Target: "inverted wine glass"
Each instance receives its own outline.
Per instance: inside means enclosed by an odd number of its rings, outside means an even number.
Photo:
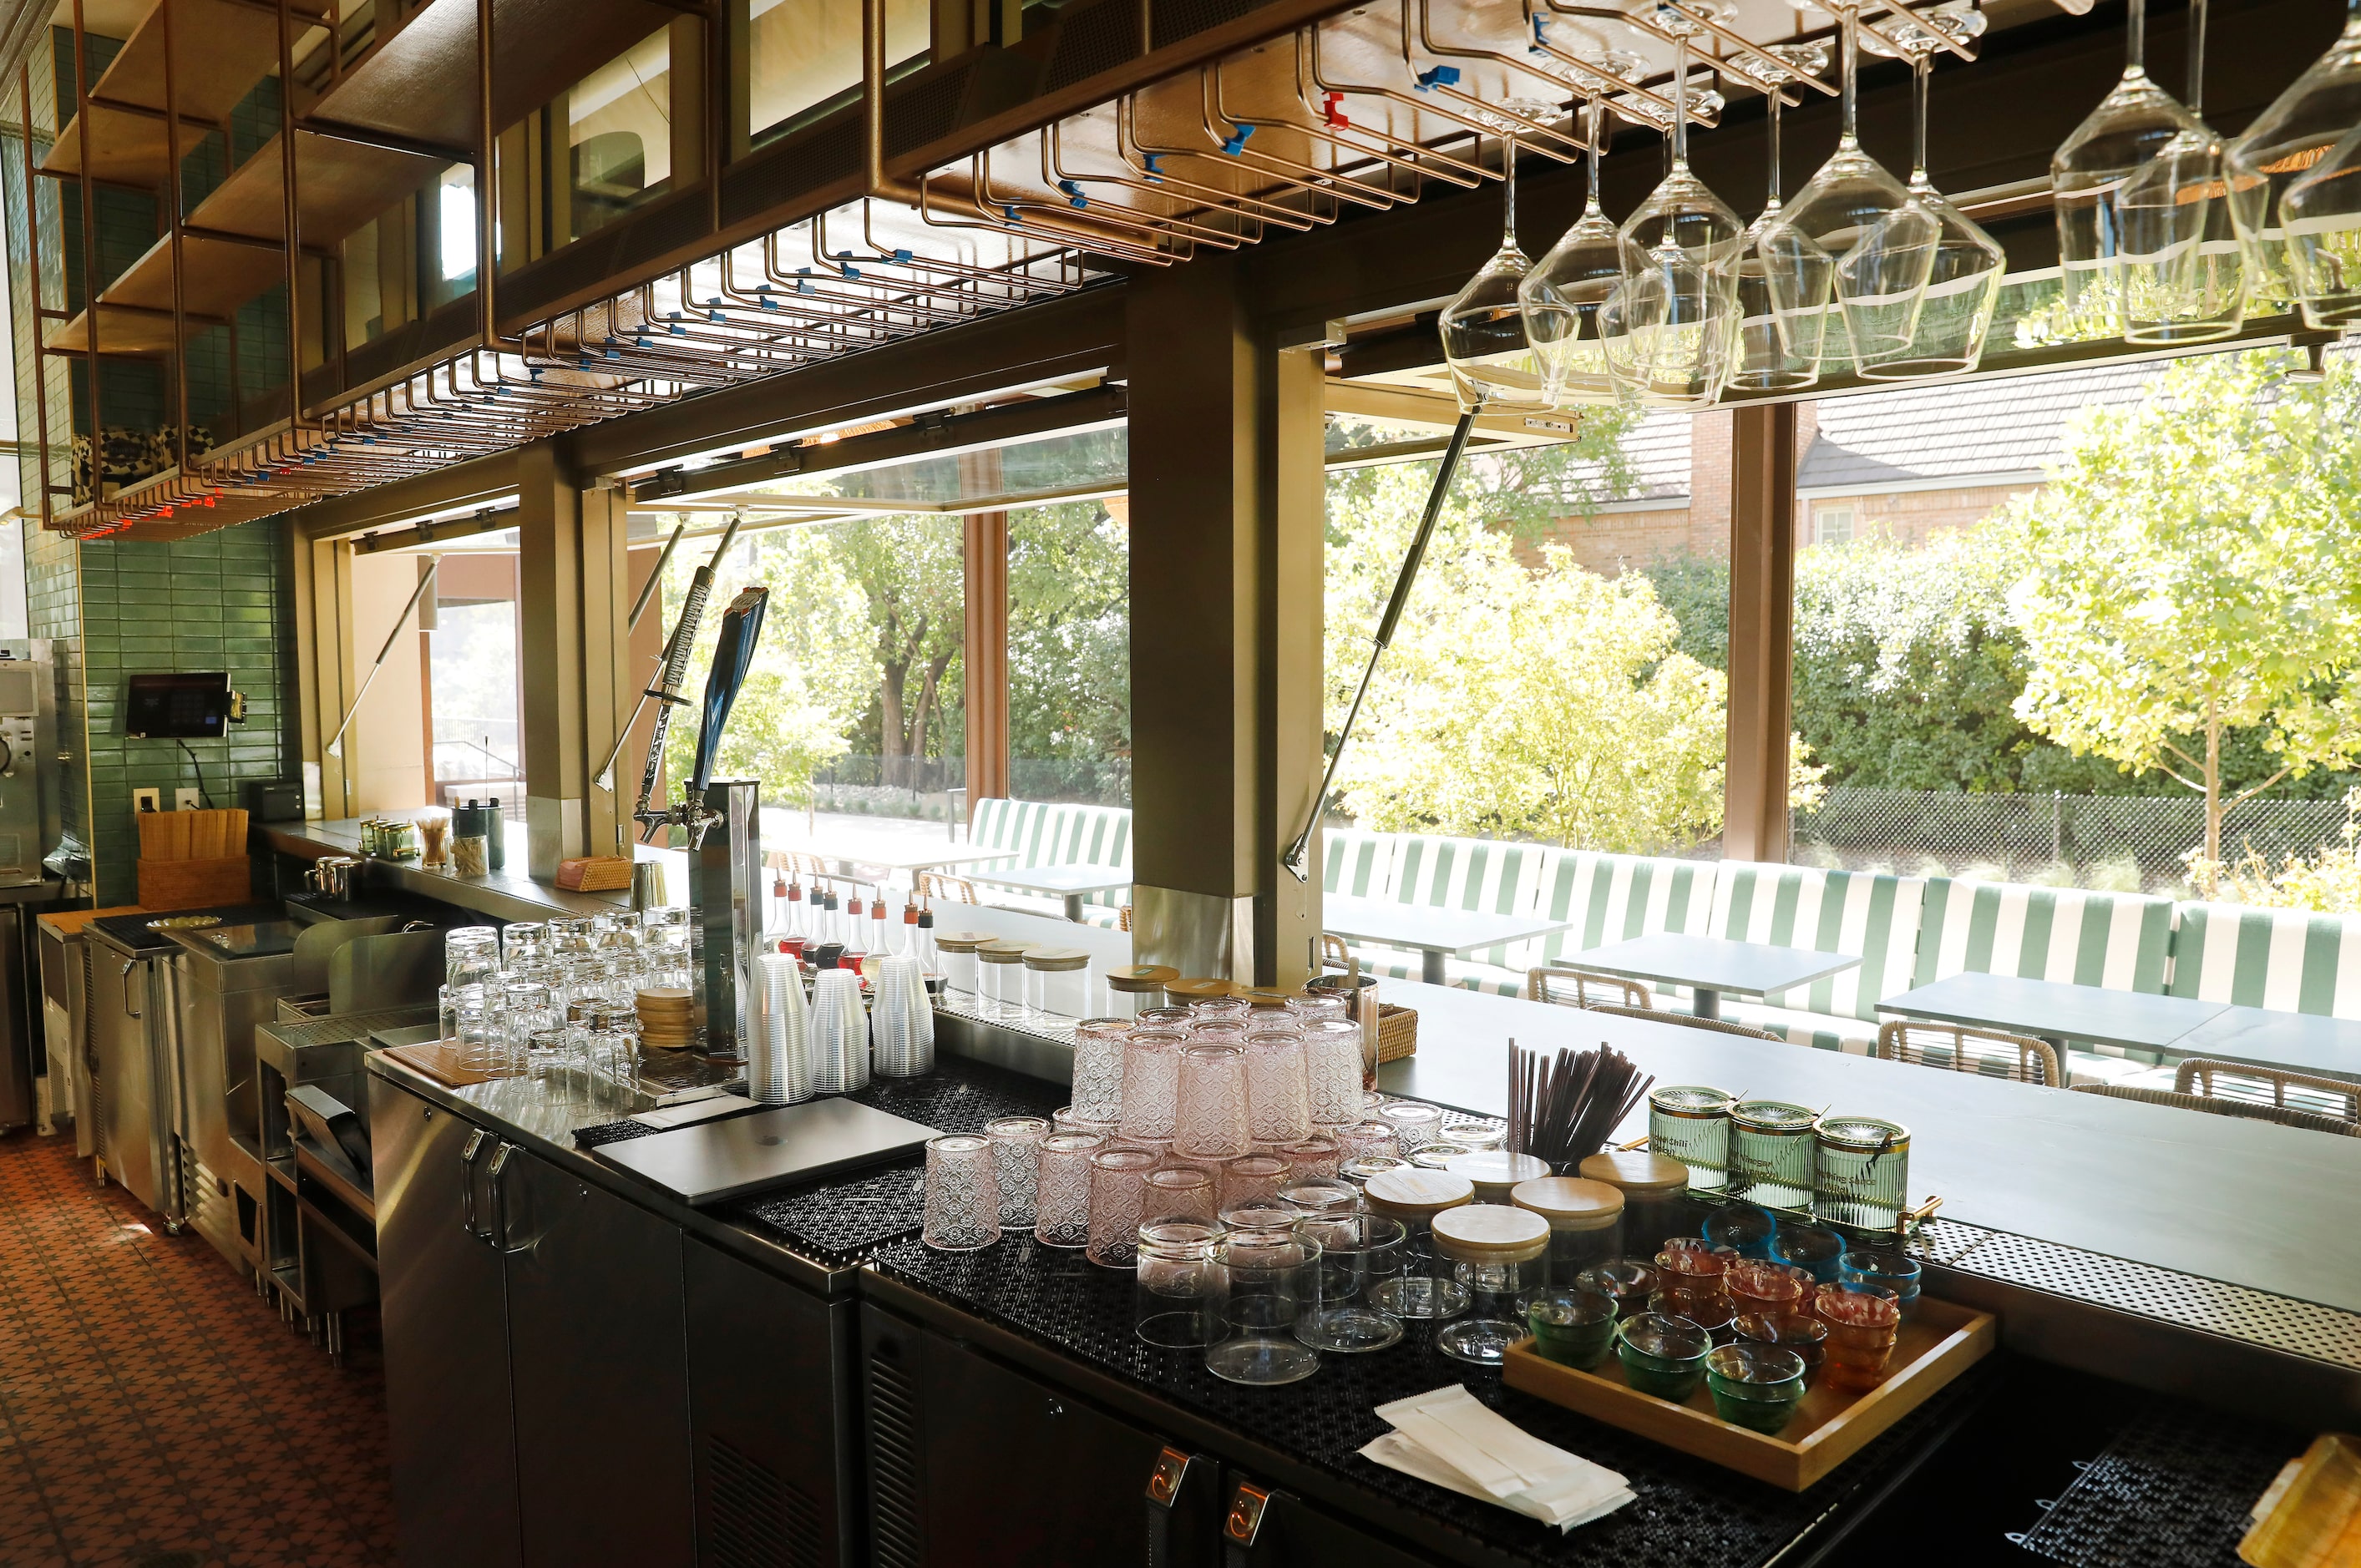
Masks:
[[[1857,134],[1858,14],[1854,6],[1839,8],[1841,126],[1839,146],[1830,159],[1757,239],[1771,299],[1793,342],[1824,329],[1831,294],[1852,360],[1859,362],[1902,352],[1913,338],[1937,251],[1941,226],[1905,186],[1861,148]],[[1821,294],[1814,287],[1825,257],[1833,262],[1830,294]]]
[[[2122,255],[2118,265],[2123,336],[2133,343],[2166,345],[2210,341],[2234,334],[2243,322],[2246,294],[2240,254],[2224,178],[2224,141],[2202,118],[2206,0],[2192,0],[2190,24],[2191,49],[2186,127],[2158,148],[2149,160],[2125,178],[2112,198]]]
[[[2125,69],[2111,92],[2052,156],[2051,177],[2063,274],[2065,315],[2070,334],[2082,339],[2124,332],[2125,238],[2120,198],[2125,183],[2175,148],[2186,148],[2209,133],[2188,109],[2158,84],[2144,70],[2145,0],[2129,0]],[[2140,260],[2144,277],[2152,281],[2169,258],[2148,252]]]
[[[1980,362],[1999,297],[2007,258],[2002,247],[1933,187],[1927,170],[1927,116],[1932,56],[1946,41],[1967,43],[1983,30],[1984,17],[1971,5],[1941,6],[1921,14],[1919,21],[1898,16],[1883,28],[1914,68],[1914,161],[1907,190],[1938,226],[1935,252],[1916,328],[1908,342],[1893,350],[1858,358],[1856,371],[1866,379],[1899,380],[1972,371]]]
[[[1827,69],[1828,50],[1823,44],[1776,45],[1764,51],[1779,60],[1777,67],[1745,56],[1725,60],[1722,68],[1760,87],[1766,95],[1769,152],[1766,203],[1742,238],[1738,283],[1740,309],[1739,341],[1730,385],[1753,391],[1784,391],[1808,387],[1818,379],[1825,340],[1828,302],[1833,280],[1834,259],[1814,247],[1808,253],[1798,249],[1791,259],[1811,271],[1795,281],[1815,304],[1811,311],[1798,313],[1792,323],[1779,313],[1772,295],[1760,245],[1763,235],[1778,219],[1782,211],[1781,115],[1784,84]]]
[[[1728,384],[1733,365],[1739,312],[1737,270],[1745,230],[1734,213],[1690,170],[1687,156],[1689,36],[1698,25],[1666,6],[1658,7],[1657,27],[1676,39],[1670,172],[1620,228],[1623,291],[1636,313],[1627,318],[1633,328],[1620,365],[1610,356],[1610,369],[1626,393],[1646,406],[1692,408],[1712,403]]]
[[[2299,305],[2307,325],[2326,330],[2361,323],[2361,219],[2348,188],[2361,183],[2361,0],[2348,0],[2346,22],[2339,38],[2224,150],[2232,216],[2242,246],[2250,299],[2278,308]]]
[[[1618,399],[1617,384],[1608,363],[1598,312],[1621,276],[1621,242],[1617,225],[1604,214],[1599,200],[1598,177],[1607,118],[1603,104],[1595,99],[1587,105],[1587,190],[1585,208],[1576,221],[1533,268],[1518,289],[1527,335],[1543,367],[1547,399],[1553,406],[1611,402]]]
[[[1504,212],[1501,247],[1441,313],[1440,330],[1445,357],[1463,411],[1538,410],[1549,406],[1550,393],[1543,365],[1528,336],[1519,291],[1532,266],[1520,247],[1515,232],[1516,141],[1509,137],[1503,143]]]

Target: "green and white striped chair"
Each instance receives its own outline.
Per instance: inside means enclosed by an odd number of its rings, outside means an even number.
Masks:
[[[1372,835],[1390,839],[1389,873],[1381,894],[1374,887],[1356,894],[1333,887],[1347,895],[1413,905],[1499,913],[1514,913],[1533,908],[1550,850],[1543,846],[1426,834]],[[1512,976],[1497,959],[1507,948],[1494,948],[1475,960],[1451,960],[1446,966],[1452,984],[1516,995],[1523,985],[1521,970]],[[1368,972],[1396,978],[1417,978],[1422,972],[1422,958],[1418,952],[1364,942],[1356,946]]]
[[[1538,867],[1540,914],[1572,922],[1568,929],[1505,945],[1478,955],[1484,965],[1466,964],[1464,984],[1501,994],[1520,995],[1526,972],[1562,959],[1578,965],[1584,950],[1637,937],[1664,933],[1706,934],[1712,916],[1715,865],[1708,861],[1608,854],[1587,850],[1548,850]],[[1684,994],[1675,988],[1656,986],[1659,1003]]]
[[[2213,1002],[2345,1018],[2361,1018],[2361,919],[2294,909],[2260,908],[2217,903],[2179,904],[2171,953],[2169,994]]]
[[[1913,985],[1926,882],[1916,878],[1727,861],[1717,870],[1711,934],[1731,939],[1861,955],[1861,964],[1810,984],[1771,994],[1759,1003],[1741,1000],[1726,1004],[1730,1014],[1795,1044],[1861,1056],[1873,1055],[1878,1031],[1876,1002]]]
[[[1323,831],[1323,891],[1353,898],[1377,900],[1390,896],[1395,858],[1402,836],[1356,829],[1329,828]]]
[[[1984,972],[2151,993],[2165,992],[2175,909],[2166,897],[1939,878],[1927,882],[1915,983],[1925,984],[1961,972]],[[2129,1053],[2117,1047],[2070,1047],[2068,1071],[2070,1082],[2115,1081],[2136,1076],[2157,1060],[2153,1053]]]

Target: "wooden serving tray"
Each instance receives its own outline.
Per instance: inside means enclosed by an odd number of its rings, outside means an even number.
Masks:
[[[385,1047],[382,1053],[450,1088],[467,1087],[520,1075],[513,1072],[490,1073],[462,1065],[462,1054],[456,1041],[432,1041]]]
[[[1725,1422],[1714,1414],[1710,1392],[1702,1385],[1685,1405],[1634,1391],[1612,1351],[1595,1371],[1583,1372],[1543,1358],[1528,1337],[1508,1350],[1503,1372],[1509,1386],[1790,1491],[1805,1491],[1985,1355],[1997,1343],[1994,1316],[1922,1296],[1913,1317],[1903,1323],[1886,1378],[1873,1389],[1857,1395],[1813,1383],[1786,1430],[1773,1437]]]

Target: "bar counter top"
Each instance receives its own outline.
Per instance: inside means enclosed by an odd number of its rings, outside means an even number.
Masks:
[[[567,891],[523,873],[525,836],[519,826],[508,835],[508,868],[479,877],[461,877],[446,869],[427,868],[418,861],[367,857],[366,883],[373,889],[395,889],[505,920],[537,920],[558,916],[614,914],[629,907],[628,890],[589,893]],[[294,821],[256,824],[254,831],[275,852],[308,861],[325,856],[360,856],[360,824],[357,819]],[[679,851],[637,846],[636,858],[666,861],[674,896],[686,896],[686,857]]]

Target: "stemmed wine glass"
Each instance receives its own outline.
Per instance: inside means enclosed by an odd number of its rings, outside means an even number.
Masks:
[[[2216,340],[2235,334],[2242,324],[2245,303],[2243,270],[2224,181],[2224,141],[2203,122],[2201,113],[2206,20],[2206,0],[2191,0],[2188,125],[2157,149],[2151,159],[2125,179],[2112,197],[2120,236],[2123,336],[2131,343],[2178,344]]]
[[[2309,327],[2328,329],[2361,323],[2361,196],[2350,189],[2361,183],[2361,0],[2349,0],[2345,27],[2333,46],[2279,96],[2224,152],[2231,211],[2245,256],[2248,292],[2257,299],[2297,303]]]
[[[1655,25],[1676,41],[1670,171],[1620,228],[1622,277],[1601,307],[1610,368],[1620,388],[1645,406],[1694,408],[1711,404],[1730,382],[1737,337],[1738,273],[1745,230],[1734,213],[1691,171],[1687,159],[1689,44],[1699,25],[1660,3]]]
[[[2065,314],[2070,335],[2086,338],[2122,333],[2127,328],[2126,291],[2135,285],[2144,291],[2169,274],[2171,259],[2150,249],[2136,255],[2137,285],[2127,284],[2124,270],[2129,255],[2120,197],[2126,183],[2177,147],[2192,147],[2210,136],[2196,116],[2154,82],[2144,70],[2146,0],[2128,0],[2126,65],[2115,87],[2055,152],[2050,168],[2063,273]]]
[[[1934,258],[1916,329],[1908,342],[1892,350],[1861,357],[1855,368],[1863,378],[1891,381],[1972,371],[1978,365],[1997,304],[2007,258],[2002,247],[1933,187],[1927,170],[1927,123],[1931,58],[1946,40],[1965,44],[1984,31],[1985,18],[1972,4],[1954,2],[1912,17],[1897,15],[1883,29],[1914,68],[1914,163],[1907,191],[1938,225]]]
[[[1799,291],[1812,300],[1814,308],[1788,322],[1776,310],[1761,249],[1763,236],[1779,218],[1782,207],[1781,116],[1784,83],[1825,71],[1829,57],[1824,44],[1773,45],[1763,52],[1776,58],[1784,70],[1746,56],[1723,61],[1723,69],[1763,89],[1767,102],[1769,153],[1766,203],[1743,237],[1739,276],[1740,337],[1730,385],[1752,391],[1783,391],[1809,387],[1817,381],[1825,342],[1826,307],[1833,280],[1833,259],[1815,247],[1809,255],[1798,252],[1794,259],[1811,272],[1795,280]]]
[[[1605,216],[1599,202],[1599,167],[1608,118],[1603,103],[1594,97],[1587,106],[1587,191],[1584,212],[1527,276],[1518,290],[1527,334],[1544,367],[1547,400],[1554,406],[1616,401],[1618,394],[1598,318],[1600,307],[1621,277],[1621,242],[1617,225]]]
[[[1940,225],[1910,191],[1860,147],[1857,132],[1858,12],[1847,0],[1828,0],[1840,20],[1841,129],[1836,152],[1757,240],[1769,294],[1794,343],[1825,328],[1828,293],[1815,291],[1814,282],[1832,262],[1832,290],[1855,363],[1903,352],[1914,335],[1940,236]]]
[[[1503,141],[1504,224],[1501,247],[1442,312],[1439,325],[1444,354],[1461,405],[1466,411],[1541,409],[1549,406],[1550,390],[1542,361],[1529,337],[1519,291],[1532,268],[1516,236],[1516,140],[1511,135]],[[1547,113],[1551,105],[1511,102],[1506,107]]]

